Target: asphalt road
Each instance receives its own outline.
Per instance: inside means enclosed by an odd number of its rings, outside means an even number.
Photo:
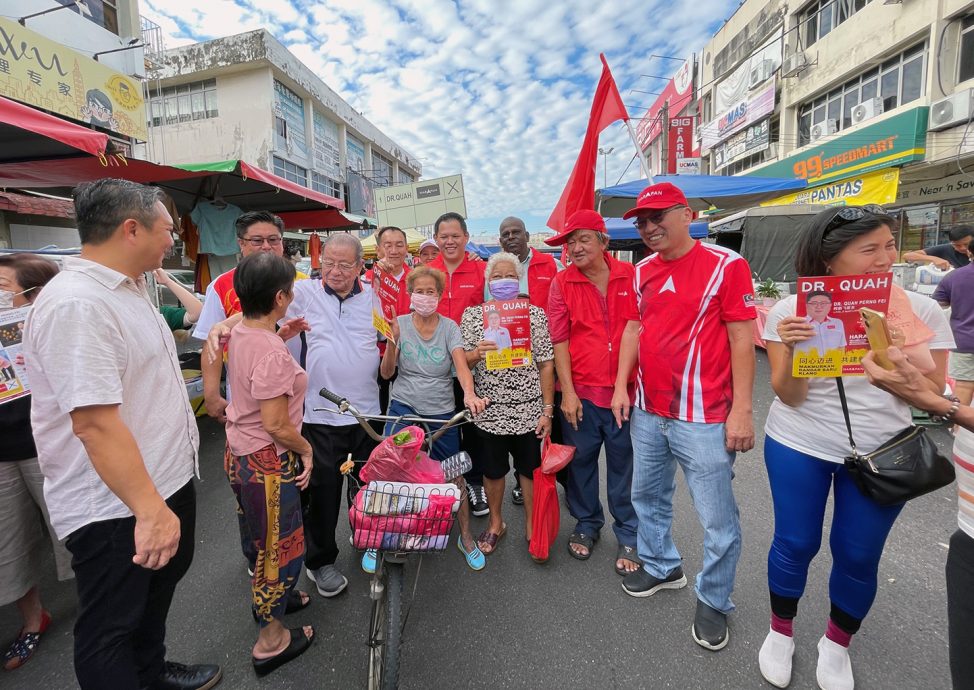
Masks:
[[[635,600],[624,593],[613,568],[615,544],[611,529],[605,527],[591,559],[581,563],[568,555],[565,543],[573,525],[562,503],[562,529],[548,565],[533,564],[521,539],[524,519],[508,501],[504,514],[510,530],[482,573],[469,571],[455,548],[424,560],[406,632],[401,675],[401,688],[768,688],[757,668],[757,653],[769,627],[766,562],[773,521],[767,480],[760,447],[738,458],[735,485],[744,531],[744,550],[739,566],[729,646],[716,654],[698,647],[689,636],[696,601],[692,587]],[[331,601],[315,596],[311,607],[288,618],[291,625],[314,623],[318,634],[314,647],[299,660],[258,681],[248,659],[256,630],[250,617],[248,577],[239,550],[232,495],[222,472],[222,427],[203,419],[196,557],[179,589],[169,617],[169,658],[184,662],[214,662],[225,666],[223,688],[356,688],[365,686],[367,651],[365,644],[369,607],[366,576],[358,568],[358,554],[345,547],[337,561],[351,581],[346,592]],[[948,539],[956,524],[956,498],[953,487],[910,503],[894,526],[880,569],[880,587],[874,608],[851,647],[857,689],[948,688],[944,569]],[[72,624],[77,604],[72,583],[56,583],[52,561],[41,577],[44,602],[55,620],[32,662],[16,672],[0,672],[1,688],[73,688]],[[824,633],[829,607],[827,588],[830,558],[826,548],[815,560],[795,626],[797,647],[792,688],[815,688],[816,641]],[[702,556],[701,532],[681,477],[673,529],[690,580],[699,569]],[[754,413],[759,429],[772,399],[766,357],[760,352]],[[0,607],[0,643],[6,646],[19,627],[14,605]],[[947,449],[950,437],[940,428],[933,435]],[[408,569],[407,589],[411,592],[416,568],[413,562]],[[347,544],[348,525],[342,522],[340,544]],[[475,530],[485,522],[475,517]]]

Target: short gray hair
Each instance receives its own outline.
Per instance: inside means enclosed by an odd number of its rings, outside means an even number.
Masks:
[[[329,234],[322,245],[322,252],[330,244],[336,247],[343,246],[350,247],[354,247],[355,251],[356,261],[359,262],[363,260],[363,247],[361,241],[355,236],[349,233],[343,232]]]
[[[513,263],[519,280],[523,275],[524,268],[519,258],[515,255],[511,253],[502,251],[491,255],[487,263],[485,270],[485,275],[488,279],[497,263],[508,262]]]
[[[122,223],[129,219],[134,219],[146,226],[152,225],[156,218],[156,203],[163,200],[162,192],[158,188],[116,178],[105,178],[80,184],[73,191],[76,220],[82,244],[97,245],[108,241]]]

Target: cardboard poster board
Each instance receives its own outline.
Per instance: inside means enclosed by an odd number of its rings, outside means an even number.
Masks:
[[[395,313],[402,289],[400,282],[392,275],[380,269],[378,261],[373,269],[373,280],[371,285],[373,292],[373,327],[387,339],[392,340],[391,322],[393,318],[402,315]]]
[[[30,387],[22,357],[22,349],[23,327],[31,307],[25,307],[0,313],[0,405],[30,394]]]
[[[526,299],[513,299],[504,301],[491,301],[483,304],[484,320],[484,339],[496,343],[498,350],[487,353],[485,364],[488,370],[507,369],[531,365],[530,301]]]

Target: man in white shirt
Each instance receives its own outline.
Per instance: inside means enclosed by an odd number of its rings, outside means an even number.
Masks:
[[[806,311],[808,320],[815,330],[815,335],[809,339],[795,346],[795,351],[809,354],[814,348],[820,358],[825,356],[827,352],[838,349],[844,351],[847,344],[843,321],[829,315],[833,301],[830,293],[823,291],[811,291],[806,296]]]
[[[335,406],[318,395],[323,387],[347,399],[364,415],[380,414],[377,378],[379,363],[376,331],[372,324],[372,289],[358,280],[363,264],[361,243],[354,235],[336,232],[327,239],[322,248],[321,279],[295,282],[293,300],[287,314],[288,318],[304,316],[311,329],[288,341],[288,347],[309,376],[302,432],[314,449],[314,463],[309,488],[301,494],[305,504],[305,563],[319,593],[325,597],[335,596],[345,589],[348,581],[334,565],[339,552],[335,536],[341,506],[344,480],[339,468],[350,452],[355,461],[365,461],[376,445],[353,417],[338,414]],[[329,411],[314,411],[322,407]]]
[[[74,666],[81,688],[211,688],[219,682],[222,670],[216,665],[187,666],[165,661],[165,625],[174,590],[193,560],[196,507],[192,477],[196,471],[199,438],[194,415],[186,396],[172,335],[147,293],[143,272],[158,269],[173,243],[172,220],[157,189],[122,180],[103,179],[75,189],[75,210],[82,247],[80,258],[65,257],[63,271],[51,281],[37,299],[27,323],[24,342],[26,364],[33,389],[32,424],[45,484],[44,491],[53,527],[72,554],[80,607],[75,627]]]

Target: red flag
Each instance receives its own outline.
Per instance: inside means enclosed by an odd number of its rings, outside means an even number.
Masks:
[[[564,229],[564,222],[571,214],[580,209],[594,210],[594,196],[599,134],[611,124],[621,119],[627,121],[629,117],[603,54],[599,54],[603,68],[592,105],[588,126],[581,149],[572,172],[558,202],[547,221],[547,226],[559,233]]]

